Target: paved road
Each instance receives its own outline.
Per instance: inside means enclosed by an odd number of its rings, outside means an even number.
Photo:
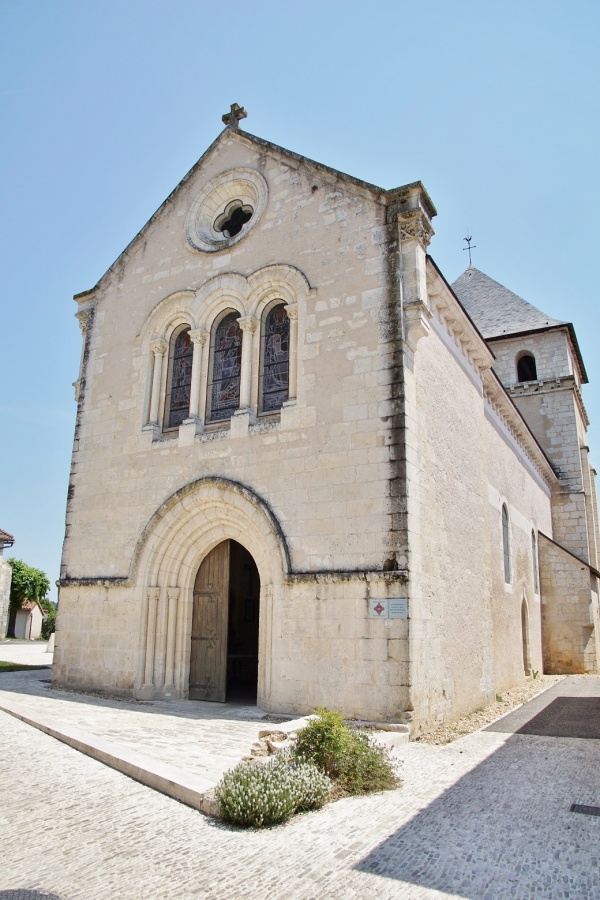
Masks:
[[[597,898],[600,894],[599,868],[600,818],[569,811],[573,803],[600,807],[600,740],[520,733],[521,725],[478,732],[444,747],[413,743],[405,748],[405,785],[401,791],[341,801],[317,813],[301,815],[279,829],[243,833],[224,827],[90,759],[6,714],[0,714],[0,766],[3,788],[0,804],[0,900],[34,900],[23,891],[36,891],[66,900],[127,900],[171,898],[291,898],[295,900],[461,897],[467,900]],[[600,694],[600,679],[586,679],[586,690]],[[569,679],[561,688],[563,700],[569,683],[577,690],[580,679]],[[554,687],[546,696],[552,704]]]

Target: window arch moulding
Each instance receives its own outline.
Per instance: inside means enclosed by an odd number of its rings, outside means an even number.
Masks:
[[[242,366],[245,370],[244,406],[237,410],[240,416],[247,413],[246,430],[255,420],[261,400],[259,384],[263,354],[261,338],[263,318],[272,306],[283,305],[289,320],[289,383],[288,398],[275,413],[283,414],[286,408],[295,407],[298,390],[298,335],[299,313],[309,297],[317,295],[301,271],[285,263],[265,267],[245,277],[237,273],[224,273],[211,278],[195,291],[188,290],[176,292],[160,301],[151,312],[139,336],[147,362],[146,394],[144,403],[143,430],[152,432],[152,440],[173,436],[177,426],[172,425],[163,431],[170,380],[170,371],[168,351],[173,334],[187,326],[193,346],[189,414],[179,425],[179,443],[189,443],[207,427],[210,409],[208,395],[212,358],[209,338],[217,321],[228,310],[237,312],[243,332]]]

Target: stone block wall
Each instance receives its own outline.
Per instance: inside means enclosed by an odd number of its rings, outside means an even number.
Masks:
[[[518,382],[517,371],[517,357],[524,353],[533,355],[536,361],[537,376],[539,381],[548,381],[561,377],[574,375],[577,371],[569,341],[567,328],[540,333],[493,340],[491,346],[496,357],[494,370],[505,386],[513,385]]]
[[[154,665],[147,664],[146,588],[156,592],[162,610],[169,592],[179,587],[174,671],[176,696],[186,696],[189,653],[186,640],[194,575],[204,555],[222,539],[238,539],[254,557],[265,590],[261,596],[259,702],[273,710],[307,712],[321,702],[359,716],[395,717],[406,706],[407,622],[395,620],[389,627],[368,617],[369,598],[398,596],[398,588],[372,576],[399,547],[390,494],[391,367],[393,340],[388,304],[385,208],[370,191],[249,146],[237,138],[225,139],[217,157],[209,155],[103,281],[90,302],[73,459],[53,675],[57,683],[163,696],[166,633],[156,631]],[[273,271],[269,297],[291,288],[280,272],[288,266],[298,308],[297,399],[274,416],[247,415],[227,423],[163,433],[144,429],[152,369],[150,347],[165,307],[171,324],[185,320],[199,293],[216,284],[223,307],[240,300],[239,291]],[[260,169],[270,189],[264,215],[251,232],[226,252],[202,253],[191,249],[185,239],[185,219],[206,178],[235,167]],[[240,509],[226,498],[234,491],[249,491],[277,524],[290,556],[286,564],[268,541],[256,543],[260,509]],[[230,483],[202,514],[203,483]],[[155,534],[174,502],[179,510],[169,529]],[[259,356],[256,341],[252,365],[256,385]],[[198,483],[198,493],[184,492]],[[400,569],[407,562],[397,553]]]
[[[522,606],[525,599],[527,615],[528,666],[541,670],[540,599],[534,588],[531,531],[540,527],[551,528],[549,487],[499,415],[484,398],[481,378],[444,321],[435,313],[430,323],[431,334],[419,341],[414,358],[415,438],[414,452],[419,471],[417,520],[409,518],[409,552],[411,587],[411,685],[415,698],[415,728],[420,708],[428,710],[419,727],[428,728],[492,701],[496,692],[518,683],[526,676]],[[502,502],[508,505],[510,521],[512,574],[510,585],[504,583],[501,512]]]
[[[88,352],[74,452],[62,578],[126,576],[141,532],[153,514],[178,488],[202,475],[226,476],[249,486],[269,503],[288,536],[296,569],[379,567],[390,552],[387,535],[389,510],[384,486],[389,473],[388,427],[381,417],[381,408],[389,399],[388,350],[384,308],[385,278],[384,212],[365,191],[351,191],[331,180],[259,153],[232,140],[184,186],[118,268],[107,276],[97,294],[88,333]],[[232,271],[249,277],[275,261],[298,267],[313,290],[298,301],[298,395],[296,407],[236,429],[207,428],[185,447],[175,433],[154,437],[142,431],[150,353],[143,329],[157,304],[181,290],[194,291],[218,273]],[[261,167],[271,191],[263,219],[250,234],[227,253],[209,254],[191,250],[184,238],[185,216],[205,179],[233,166]]]
[[[544,672],[565,674],[576,673],[597,673],[600,659],[597,580],[586,565],[541,533],[539,543],[541,580],[543,601],[542,610],[542,621]]]

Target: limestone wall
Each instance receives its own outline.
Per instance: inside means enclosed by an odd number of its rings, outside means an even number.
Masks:
[[[287,535],[295,569],[379,567],[387,556],[387,504],[383,483],[389,473],[385,423],[380,419],[380,404],[388,398],[386,337],[382,309],[384,286],[383,212],[366,193],[299,169],[231,142],[183,187],[118,270],[108,276],[98,295],[90,329],[84,391],[75,443],[62,577],[126,576],[140,533],[158,507],[178,488],[203,474],[224,475],[251,487],[271,505]],[[150,352],[141,335],[155,305],[179,290],[195,290],[216,274],[232,271],[248,276],[273,262],[289,264],[303,273],[314,292],[299,299],[298,401],[295,409],[240,431],[207,429],[188,446],[180,446],[177,434],[156,440],[142,430]],[[256,228],[227,254],[198,253],[185,244],[184,219],[204,180],[235,165],[261,168],[271,189],[265,214]]]
[[[363,717],[394,717],[406,706],[407,622],[395,620],[390,627],[368,618],[369,599],[399,595],[398,587],[368,573],[380,572],[394,551],[401,563],[390,495],[390,362],[393,350],[388,307],[385,211],[370,192],[232,140],[194,174],[97,290],[88,325],[64,547],[54,672],[56,683],[105,688],[148,696],[167,696],[164,675],[170,637],[165,620],[170,591],[178,587],[173,695],[185,696],[189,656],[189,620],[193,577],[204,555],[222,539],[237,539],[254,555],[265,591],[261,596],[259,701],[272,710],[307,712],[321,702]],[[219,281],[222,305],[241,302],[235,286],[272,266],[294,268],[289,281],[273,273],[272,295],[292,289],[298,306],[298,401],[274,417],[235,419],[229,427],[207,425],[189,440],[189,432],[159,434],[144,429],[152,371],[150,346],[164,308],[169,307],[168,328],[185,319],[191,296],[225,272],[235,274]],[[205,181],[234,166],[260,169],[270,187],[265,213],[256,227],[226,253],[200,253],[187,245],[184,228],[189,209]],[[204,492],[184,497],[170,537],[154,535],[177,492],[204,479],[223,479],[250,492],[270,513],[286,544],[289,560],[256,544],[252,524],[263,514],[250,508],[246,518],[224,492],[202,517],[184,518],[202,508]],[[149,663],[146,587],[157,592],[158,623]],[[252,374],[256,385],[259,352],[255,343]]]
[[[529,626],[529,664],[541,671],[539,596],[534,595],[531,534],[532,528],[551,528],[549,489],[494,409],[484,398],[481,379],[456,340],[453,331],[436,315],[431,319],[431,335],[419,341],[413,362],[414,396],[417,411],[414,454],[419,462],[419,515],[409,523],[409,554],[411,577],[411,689],[415,698],[415,727],[427,728],[491,701],[497,692],[525,678],[522,626],[522,600],[526,597]],[[508,505],[510,518],[512,577],[510,585],[504,584],[501,514],[502,502]]]
[[[576,371],[566,329],[559,329],[546,332],[495,340],[490,343],[496,358],[494,369],[504,385],[513,385],[518,382],[517,371],[517,357],[523,354],[531,354],[535,357],[538,380],[546,381],[565,376],[573,375]]]
[[[544,670],[549,673],[597,673],[600,660],[597,581],[591,574],[588,567],[555,543],[540,534],[540,566],[543,600],[542,612],[543,620]]]

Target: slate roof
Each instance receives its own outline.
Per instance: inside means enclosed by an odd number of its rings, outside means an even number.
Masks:
[[[554,327],[568,323],[554,319],[471,265],[451,286],[479,330],[486,339]]]
[[[588,383],[587,374],[573,325],[568,322],[554,319],[476,268],[471,264],[451,286],[453,291],[483,337],[490,342],[495,339],[561,327],[568,330],[576,359],[579,366],[582,384]]]

